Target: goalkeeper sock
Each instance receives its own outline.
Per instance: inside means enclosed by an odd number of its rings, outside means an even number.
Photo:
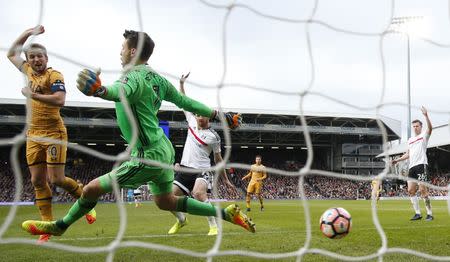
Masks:
[[[415,213],[420,215],[421,214],[419,206],[419,202],[417,196],[413,196],[412,195],[411,200]]]
[[[49,183],[45,183],[43,187],[37,186],[35,186],[35,200],[36,204],[39,209],[40,214],[43,221],[51,221],[53,220],[52,209],[52,192],[48,184]]]
[[[430,200],[429,196],[427,196],[422,199],[424,200],[427,213],[427,215],[432,215],[431,201]]]
[[[177,203],[175,211],[184,212],[195,215],[206,216],[216,216],[216,208],[212,205],[208,203],[204,203],[194,199],[184,196],[182,197],[178,197]]]
[[[263,199],[261,195],[260,194],[259,199],[261,207],[265,206],[263,204]]]
[[[78,183],[74,180],[72,178],[66,177],[65,176],[64,182],[57,186],[59,186],[62,188],[73,197],[76,199],[80,198],[80,197],[82,193],[82,189]]]
[[[171,212],[177,219],[180,223],[183,223],[186,219],[185,215],[183,215],[185,214],[181,212],[177,212],[171,211]]]
[[[82,197],[80,197],[72,206],[66,215],[63,219],[57,221],[57,226],[61,228],[61,229],[65,229],[67,228],[76,221],[87,213],[94,208],[98,201],[94,201],[86,199]]]

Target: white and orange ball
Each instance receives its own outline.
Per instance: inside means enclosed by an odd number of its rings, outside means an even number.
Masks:
[[[350,213],[343,208],[338,207],[336,208],[331,208],[325,211],[322,215],[320,219],[320,229],[325,236],[329,238],[336,239],[341,238],[345,236],[351,231],[352,221]]]

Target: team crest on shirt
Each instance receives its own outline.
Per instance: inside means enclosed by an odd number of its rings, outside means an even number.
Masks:
[[[160,89],[158,85],[153,85],[152,88],[156,95],[156,98],[154,102],[154,106],[158,106],[161,102],[160,95]]]
[[[127,84],[128,80],[128,77],[125,77],[121,79],[120,82],[124,84]]]
[[[58,150],[56,146],[57,145],[52,145],[48,148],[48,152],[52,160],[56,160],[58,154]]]
[[[154,92],[159,96],[159,86],[158,85],[154,85],[153,88]]]

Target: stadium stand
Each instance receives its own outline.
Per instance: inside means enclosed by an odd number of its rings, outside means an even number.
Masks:
[[[369,199],[370,195],[370,183],[366,182],[340,179],[317,176],[308,176],[305,180],[305,186],[304,186],[306,197],[310,199]],[[89,157],[80,153],[71,153],[69,155],[66,167],[66,175],[71,177],[84,184],[93,179],[111,170],[113,163],[104,161],[100,159]],[[288,177],[269,174],[268,178],[265,181],[262,192],[264,199],[295,199],[299,197],[298,186],[298,177]],[[240,180],[249,171],[231,168],[228,172],[230,179],[237,189],[237,193],[221,184],[218,185],[219,192],[218,193],[219,198],[232,200],[237,199],[244,200],[247,183]],[[0,182],[4,189],[0,193],[0,202],[12,202],[14,194],[14,176],[8,159],[4,157],[0,161]],[[406,187],[404,182],[396,181],[384,181],[384,189],[381,196],[388,197],[396,197],[407,196]],[[30,174],[22,158],[21,165],[24,185],[21,198],[21,201],[34,201],[34,197],[33,188],[30,181]],[[273,162],[269,161],[265,161],[265,165],[269,167],[275,167],[290,171],[295,171],[301,168],[302,164],[295,161],[287,160],[277,159]],[[432,170],[432,184],[440,186],[447,186],[450,182],[450,174],[449,170]],[[57,188],[53,188],[55,202],[69,202],[73,201],[70,195]],[[107,202],[115,201],[115,196],[112,194],[107,194],[100,200]],[[448,192],[431,190],[430,193],[433,196],[446,196]],[[117,149],[111,148],[102,148],[103,152],[108,153],[116,153]],[[244,151],[241,155],[246,155]],[[3,156],[7,156],[6,152]],[[239,157],[239,154],[234,156]]]

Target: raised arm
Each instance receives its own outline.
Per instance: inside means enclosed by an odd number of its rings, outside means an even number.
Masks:
[[[191,112],[184,110],[183,111],[183,112],[189,125],[189,126],[193,126],[197,127],[197,122],[194,116]],[[189,73],[185,75],[183,74],[180,79],[179,81],[180,85],[179,88],[179,92],[184,95],[185,95],[184,83],[189,76],[190,75],[190,71]]]
[[[181,94],[182,93],[184,96],[185,94],[184,83],[189,76],[190,75],[190,71],[188,74],[184,75],[181,76],[180,81],[180,86],[179,90]]]
[[[20,58],[20,49],[24,44],[29,37],[34,34],[35,35],[43,34],[45,31],[44,27],[42,25],[38,25],[38,26],[26,30],[15,40],[10,48],[7,53],[7,57],[15,67],[21,71],[22,71],[22,66],[25,61],[21,56]]]
[[[427,125],[427,129],[426,132],[428,135],[429,136],[431,135],[433,127],[432,128],[432,124],[429,118],[428,113],[426,108],[422,106],[421,110],[423,114],[425,117]]]

